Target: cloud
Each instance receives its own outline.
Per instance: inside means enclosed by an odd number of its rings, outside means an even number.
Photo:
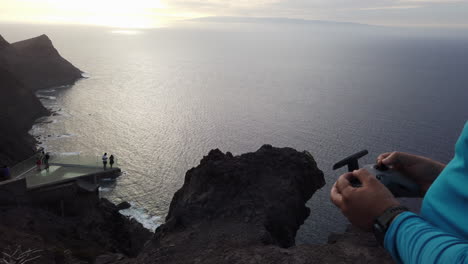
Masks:
[[[411,9],[424,7],[421,5],[399,5],[397,6],[387,6],[373,7],[359,8],[359,10],[390,10],[407,9]]]
[[[211,16],[264,17],[277,17],[297,19],[320,20],[374,24],[405,24],[468,24],[468,0],[322,0],[84,0],[80,1],[72,0],[0,0],[0,20],[26,20],[32,22],[42,20],[51,20],[84,23],[101,23],[120,24],[120,22],[133,25],[148,24],[155,24],[151,21],[172,21]]]

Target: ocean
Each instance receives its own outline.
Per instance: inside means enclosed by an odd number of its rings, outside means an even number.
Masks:
[[[134,206],[126,214],[137,218],[152,229],[163,222],[173,195],[182,185],[187,170],[198,165],[203,156],[215,148],[237,154],[255,151],[264,144],[310,151],[325,174],[327,185],[315,194],[307,204],[311,209],[311,215],[298,232],[296,244],[325,242],[330,232],[341,232],[348,223],[329,200],[329,189],[344,169],[332,172],[331,166],[339,160],[362,149],[368,149],[370,154],[362,159],[362,164],[372,163],[380,153],[397,150],[427,156],[447,163],[453,155],[453,147],[468,116],[468,35],[440,30],[414,29],[410,30],[350,25],[292,25],[174,28],[128,30],[80,26],[26,25],[1,24],[0,33],[11,42],[43,34],[48,35],[61,55],[83,71],[87,77],[70,87],[56,87],[37,93],[44,105],[57,113],[35,125],[31,131],[48,151],[55,153],[100,156],[105,152],[115,155],[124,173],[115,183],[102,188],[102,195],[116,202],[129,201]]]

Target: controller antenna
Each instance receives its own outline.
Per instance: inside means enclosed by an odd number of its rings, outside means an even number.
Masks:
[[[348,171],[351,172],[355,170],[359,169],[359,165],[358,160],[359,159],[368,154],[368,150],[363,150],[361,151],[349,156],[333,165],[333,170],[339,169],[340,168],[346,165],[348,166]]]

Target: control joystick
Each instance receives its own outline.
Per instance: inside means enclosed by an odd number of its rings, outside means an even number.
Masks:
[[[390,190],[395,197],[419,197],[420,193],[420,186],[410,179],[399,172],[383,164],[370,164],[362,167],[368,171],[373,175],[384,185]],[[347,165],[349,172],[359,169],[359,165],[358,160],[369,153],[367,150],[363,150],[352,155],[338,162],[333,166],[333,171]],[[351,186],[358,188],[362,186],[361,182],[358,179],[354,178],[350,180]]]

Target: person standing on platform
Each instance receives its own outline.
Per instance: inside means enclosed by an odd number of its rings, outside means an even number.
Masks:
[[[44,162],[45,168],[48,172],[49,168],[49,162],[50,156],[48,152],[44,155]]]
[[[109,158],[110,169],[111,168],[112,169],[114,162],[114,157],[112,154]]]
[[[42,160],[41,157],[39,157],[36,159],[36,164],[38,172],[39,171],[41,171]]]
[[[102,155],[103,169],[106,170],[108,157],[107,158],[107,153],[104,153],[103,157]]]

